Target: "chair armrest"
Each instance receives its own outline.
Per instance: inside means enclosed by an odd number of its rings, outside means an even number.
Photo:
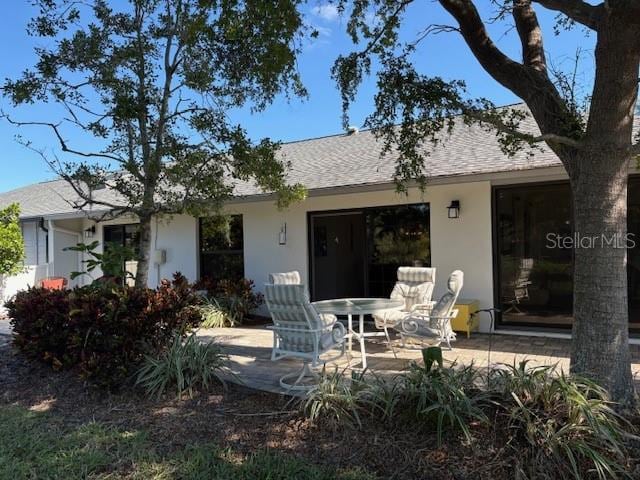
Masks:
[[[316,329],[299,328],[289,327],[279,327],[274,325],[266,326],[267,329],[275,331],[294,332],[320,333],[328,331],[330,327],[327,327]]]
[[[409,312],[412,313],[416,312],[419,310],[430,312],[432,310],[436,303],[435,301],[431,301],[424,303],[414,304],[411,308]]]
[[[453,309],[450,315],[440,316],[434,316],[427,314],[415,313],[407,315],[400,323],[402,331],[409,334],[415,334],[419,329],[419,322],[428,322],[435,321],[437,328],[442,329],[446,322],[450,322],[452,318],[456,317],[458,313],[458,309]]]

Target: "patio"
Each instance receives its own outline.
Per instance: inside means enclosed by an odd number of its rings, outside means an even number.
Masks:
[[[264,327],[202,329],[197,333],[204,341],[216,341],[230,357],[229,365],[232,371],[245,386],[270,392],[283,393],[283,389],[279,385],[279,378],[300,368],[302,361],[294,359],[285,359],[273,362],[270,358],[273,342],[272,332]],[[524,336],[474,333],[469,339],[460,334],[457,341],[453,343],[453,350],[442,350],[446,362],[456,361],[460,364],[468,364],[472,362],[479,367],[485,367],[490,364],[505,363],[509,364],[526,359],[530,360],[531,365],[556,365],[568,372],[569,364],[570,340],[564,339]],[[395,341],[396,359],[382,337],[367,338],[366,346],[369,371],[387,375],[392,375],[405,369],[411,361],[420,359],[422,353],[417,349],[401,348],[398,340]],[[640,377],[640,345],[631,345],[632,361],[632,370],[636,378]],[[327,368],[350,369],[348,359],[346,355],[336,361],[327,363]],[[355,341],[352,362],[353,367],[358,368],[359,352]],[[233,377],[229,375],[229,381],[238,382]]]

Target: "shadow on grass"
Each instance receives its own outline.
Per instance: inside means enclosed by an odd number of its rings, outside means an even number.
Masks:
[[[0,407],[0,478],[16,480],[29,479],[145,479],[159,480],[182,479],[310,479],[317,480],[374,478],[362,470],[337,471],[312,465],[297,458],[259,449],[247,456],[238,455],[231,450],[223,450],[212,444],[208,443],[187,446],[162,455],[157,452],[165,450],[162,445],[153,445],[144,431],[125,431],[95,422],[76,425],[64,425],[51,414],[31,411],[21,407]]]

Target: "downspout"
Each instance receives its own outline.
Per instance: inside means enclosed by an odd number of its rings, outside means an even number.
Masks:
[[[47,264],[51,266],[51,270],[48,276],[55,276],[55,267],[54,244],[54,227],[53,220],[48,220],[48,225],[47,232],[51,232],[47,234],[47,258],[49,263]]]
[[[45,221],[44,217],[40,217],[39,228],[45,232],[45,253],[46,277],[51,277],[50,266],[49,262],[50,258],[49,245],[50,247],[49,234],[49,228],[45,227]],[[37,265],[39,265],[39,244],[36,245],[36,251]],[[39,233],[36,229],[36,242],[38,242]],[[49,219],[49,225],[52,223]]]
[[[39,225],[40,229],[44,231],[46,234],[45,240],[46,244],[45,255],[46,253],[46,262],[48,265],[49,261],[49,229],[45,227],[45,224],[44,217],[41,217],[40,220]],[[39,265],[39,256],[38,258],[39,252],[39,246],[38,244],[36,254],[37,258],[37,262]],[[36,242],[38,242],[38,240],[39,236],[37,234],[36,236]]]

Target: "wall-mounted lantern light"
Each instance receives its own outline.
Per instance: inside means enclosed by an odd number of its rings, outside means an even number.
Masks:
[[[287,226],[286,221],[281,227],[279,234],[279,245],[286,245],[287,241]]]
[[[84,230],[84,235],[86,239],[90,239],[94,237],[96,230],[95,226],[92,226]]]
[[[460,210],[460,201],[458,200],[452,200],[450,205],[447,207],[448,213],[448,218],[452,219],[459,218]]]

